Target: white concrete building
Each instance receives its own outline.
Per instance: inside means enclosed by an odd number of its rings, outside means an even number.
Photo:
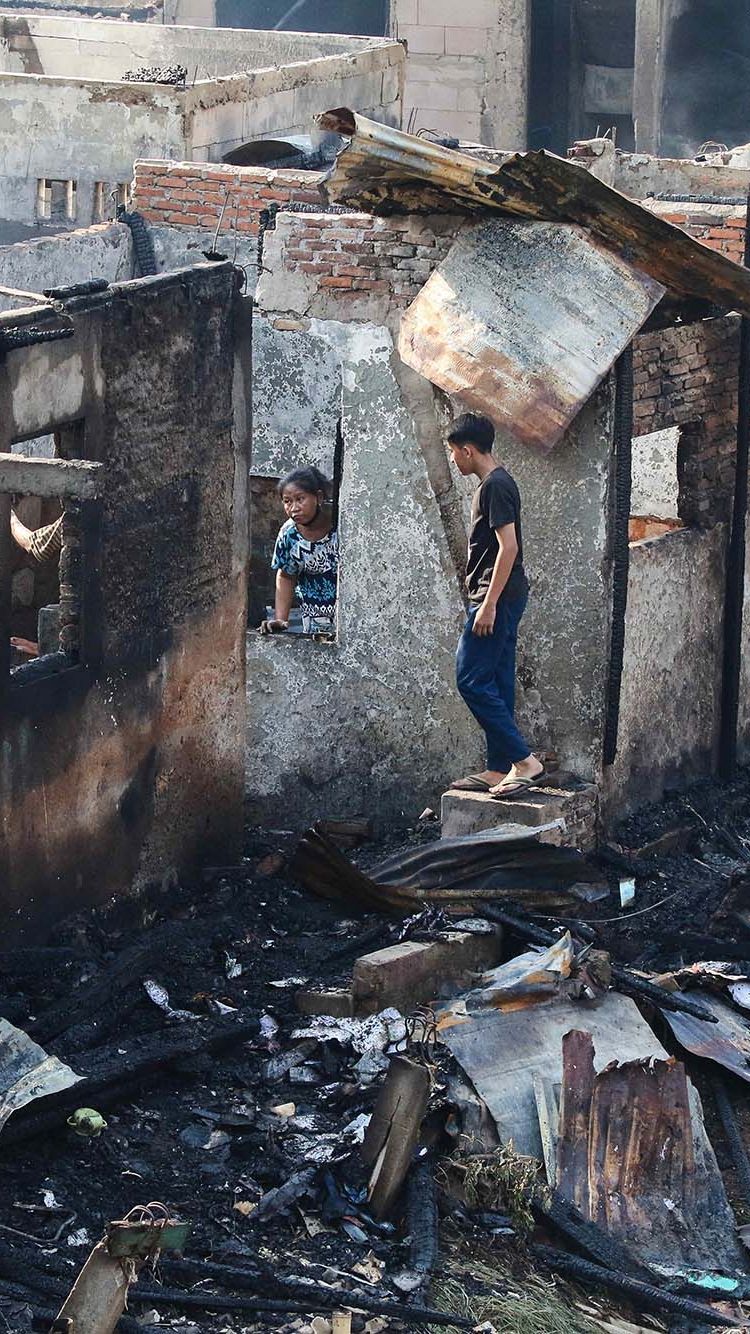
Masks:
[[[334,105],[351,105],[382,121],[400,125],[405,51],[400,43],[386,39],[190,27],[16,14],[0,17],[0,93],[5,113],[0,119],[0,237],[8,242],[29,235],[84,226],[113,216],[116,203],[126,203],[135,158],[149,157],[216,162],[248,141],[310,131],[315,114]],[[181,66],[188,72],[184,86],[124,80],[125,73],[154,67]]]

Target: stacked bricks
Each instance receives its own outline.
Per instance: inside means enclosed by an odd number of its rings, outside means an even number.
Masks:
[[[680,227],[705,245],[723,254],[738,263],[743,261],[746,208],[744,204],[723,205],[719,204],[676,203],[648,199],[638,201],[663,219]]]
[[[176,163],[143,160],[136,162],[131,206],[153,224],[215,229],[225,205],[222,234],[235,230],[246,235],[258,235],[261,213],[275,204],[282,208],[292,203],[323,205],[319,187],[323,175],[316,172],[237,167],[218,164]]]
[[[680,476],[680,514],[685,522],[705,526],[725,518],[733,482],[736,439],[739,339],[739,317],[727,316],[686,326],[678,326],[637,336],[634,342],[634,432],[641,435],[678,425],[683,428],[678,455],[678,469]]]
[[[284,235],[284,264],[310,276],[316,292],[308,313],[322,317],[331,311],[324,298],[337,294],[341,298],[372,294],[380,297],[383,307],[404,308],[410,304],[452,245],[460,220],[440,218],[440,235],[433,230],[429,220],[418,216],[383,219],[364,214],[291,214],[279,219]]]
[[[357,213],[282,213],[291,203],[324,207],[318,187],[324,177],[317,172],[181,163],[140,161],[136,163],[132,206],[152,224],[211,230],[216,227],[228,197],[220,234],[225,238],[235,229],[245,236],[258,236],[262,212],[276,205],[279,211],[278,225],[285,235],[284,263],[290,271],[305,273],[319,290],[318,308],[309,313],[322,313],[321,303],[335,294],[380,297],[383,304],[405,309],[447,252],[463,220],[448,215],[427,219],[418,216],[384,219]]]

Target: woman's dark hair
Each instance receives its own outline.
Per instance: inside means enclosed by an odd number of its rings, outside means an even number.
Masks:
[[[294,469],[282,478],[278,485],[278,495],[283,495],[284,489],[289,485],[296,485],[302,490],[312,495],[322,492],[325,498],[329,500],[331,487],[328,479],[316,466],[307,466]]]
[[[447,441],[452,444],[461,445],[472,445],[482,453],[490,453],[493,447],[495,436],[495,429],[493,423],[488,417],[472,413],[465,413],[457,418],[448,430],[447,435]]]

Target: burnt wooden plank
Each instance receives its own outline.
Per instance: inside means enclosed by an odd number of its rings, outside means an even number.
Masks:
[[[557,1150],[557,1184],[561,1194],[579,1208],[585,1217],[590,1217],[588,1206],[588,1162],[589,1120],[595,1077],[593,1040],[590,1033],[573,1029],[563,1037],[562,1046],[563,1072],[560,1100],[559,1131]]]

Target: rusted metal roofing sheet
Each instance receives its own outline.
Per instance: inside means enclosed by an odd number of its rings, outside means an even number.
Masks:
[[[318,118],[321,127],[352,138],[340,154],[324,186],[330,200],[380,214],[443,211],[447,208],[473,215],[499,212],[537,220],[578,224],[681,299],[697,299],[750,315],[750,271],[696,241],[689,235],[597,179],[579,165],[543,151],[513,155],[499,167],[358,116],[347,109],[337,109]]]
[[[402,317],[398,353],[407,364],[469,408],[490,414],[500,430],[519,442],[547,452],[560,440],[570,423],[661,298],[665,288],[577,227],[496,217],[463,232]]]

